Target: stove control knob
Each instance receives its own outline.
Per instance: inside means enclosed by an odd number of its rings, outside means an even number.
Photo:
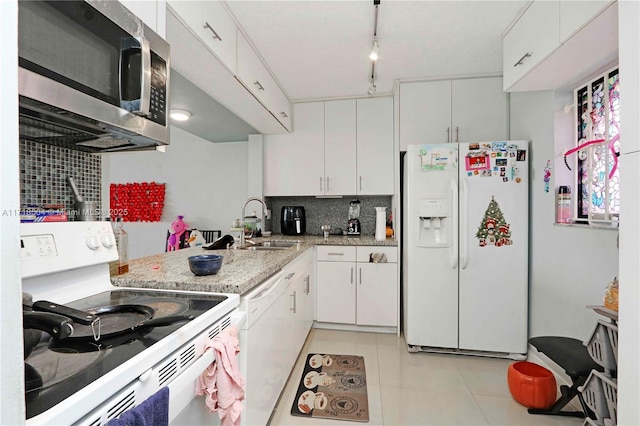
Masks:
[[[87,236],[86,242],[87,246],[92,250],[96,250],[99,248],[100,244],[100,242],[97,236],[89,236],[88,238]]]
[[[112,234],[103,234],[101,238],[102,245],[106,248],[110,248],[114,246],[115,244],[115,240]]]

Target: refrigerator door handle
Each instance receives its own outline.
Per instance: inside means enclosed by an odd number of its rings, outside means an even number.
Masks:
[[[458,186],[456,180],[452,179],[450,183],[451,199],[453,207],[453,214],[451,228],[452,226],[452,239],[451,250],[449,258],[451,268],[456,269],[458,265],[458,217],[459,213],[458,198]]]
[[[462,236],[461,239],[461,245],[462,261],[461,265],[462,269],[466,269],[468,262],[468,237],[467,233],[468,209],[468,184],[466,178],[461,178],[462,183],[462,187],[460,203],[461,217],[460,231]]]

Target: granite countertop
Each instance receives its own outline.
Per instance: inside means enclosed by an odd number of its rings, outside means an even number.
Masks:
[[[129,273],[110,278],[114,286],[188,291],[197,291],[244,294],[278,271],[301,254],[316,245],[366,245],[397,246],[397,241],[390,239],[377,242],[373,236],[331,236],[325,239],[321,236],[295,236],[273,235],[268,238],[254,238],[253,241],[275,240],[300,241],[296,246],[283,250],[241,250],[232,248],[225,250],[205,250],[201,248],[190,248],[129,260]],[[223,264],[218,274],[206,276],[195,276],[189,269],[187,258],[192,255],[209,253],[223,255]]]

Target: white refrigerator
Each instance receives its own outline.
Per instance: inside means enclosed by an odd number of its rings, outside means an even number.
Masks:
[[[527,141],[496,141],[488,142],[430,145],[409,145],[404,160],[403,185],[403,330],[409,350],[467,353],[521,359],[527,351],[528,325],[528,219],[529,185],[528,172],[529,150]]]

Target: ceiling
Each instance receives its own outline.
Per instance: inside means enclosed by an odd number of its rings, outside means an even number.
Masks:
[[[375,9],[372,0],[350,0],[346,1],[312,0],[283,1],[277,0],[226,0],[226,4],[288,97],[293,102],[309,100],[367,96],[370,82],[371,62],[368,55],[372,45]],[[377,31],[380,55],[375,67],[377,95],[392,94],[395,80],[433,79],[466,76],[498,75],[502,73],[502,36],[529,1],[525,0],[490,1],[486,0],[406,1],[382,0],[379,6]],[[171,122],[176,126],[212,142],[245,141],[255,130],[173,70],[170,107],[209,112],[199,119],[196,113],[187,123]]]
[[[372,64],[368,56],[371,47],[374,29],[374,6],[372,0],[326,1],[226,1],[229,8],[272,72],[291,101],[345,97],[366,96]],[[502,73],[502,35],[528,2],[515,0],[495,1],[478,0],[474,1],[401,1],[381,0],[378,12],[377,36],[379,41],[380,57],[375,67],[377,94],[391,94],[395,79],[421,79]]]

